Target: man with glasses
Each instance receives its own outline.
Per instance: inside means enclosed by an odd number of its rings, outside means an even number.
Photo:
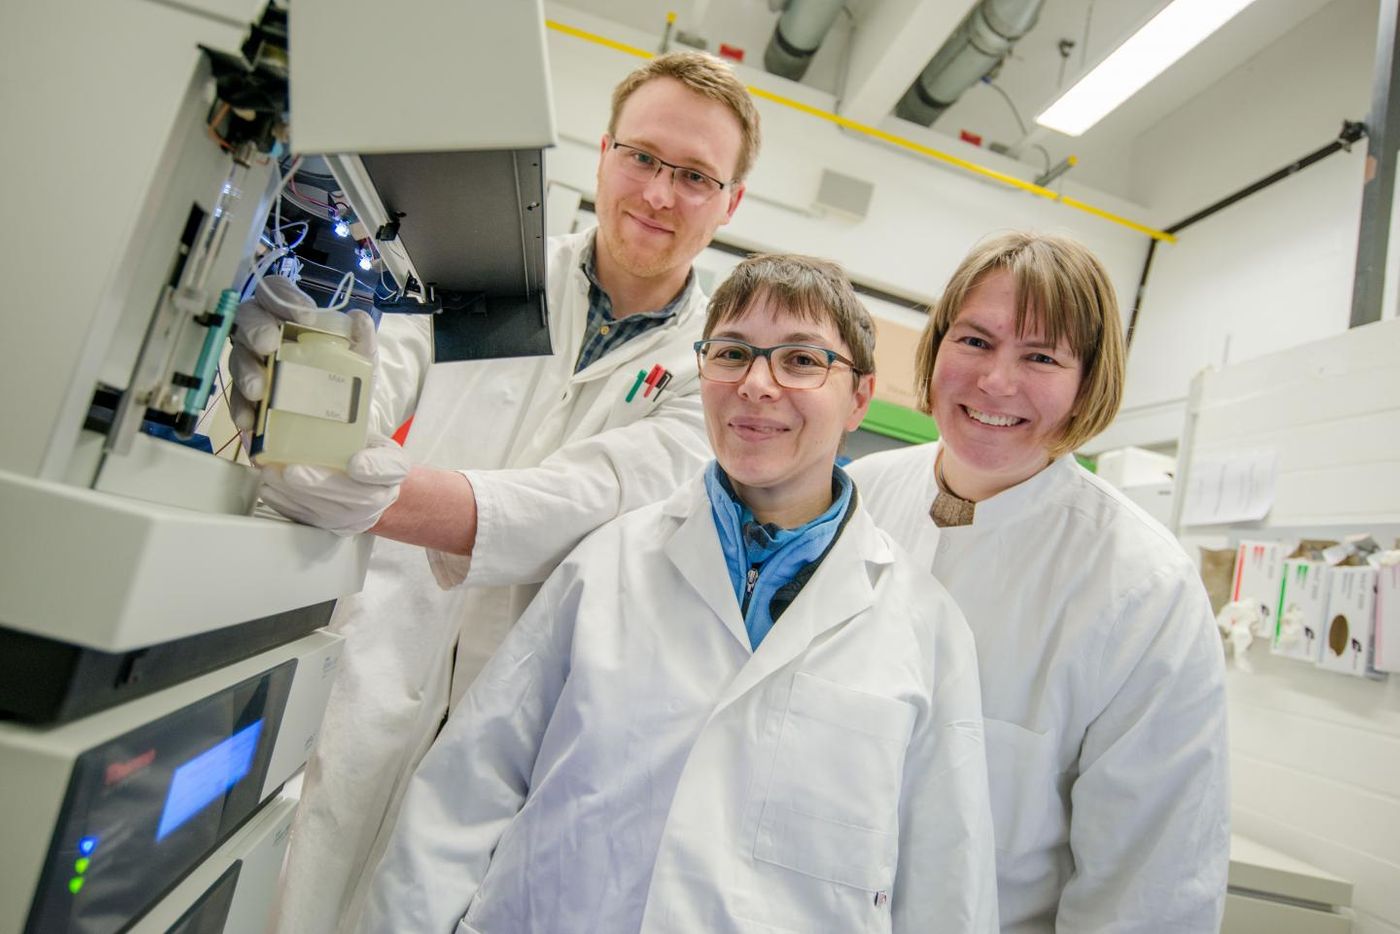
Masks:
[[[997,928],[994,848],[973,637],[949,595],[870,522],[850,478],[833,463],[844,435],[859,424],[873,395],[874,327],[839,267],[807,256],[771,255],[749,258],[717,289],[697,351],[706,425],[716,459],[663,500],[604,525],[561,563],[460,704],[411,781],[400,819],[375,877],[360,934],[480,932],[940,932],[992,934]]]
[[[404,785],[441,725],[450,696],[459,698],[553,568],[584,536],[611,518],[669,494],[708,459],[692,347],[701,330],[706,303],[691,264],[739,205],[759,144],[759,118],[750,96],[728,67],[710,56],[686,51],[655,58],[626,77],[613,93],[611,120],[600,144],[596,194],[597,230],[551,240],[548,260],[548,302],[554,357],[428,365],[430,343],[420,323],[386,318],[380,342],[376,407],[386,434],[411,413],[414,419],[403,450],[379,442],[356,456],[345,475],[309,466],[265,470],[266,499],[292,518],[347,534],[368,530],[381,537],[362,593],[339,601],[331,626],[348,638],[320,737],[311,758],[284,882],[279,931],[306,934],[344,929],[358,916],[364,876],[393,822]]]

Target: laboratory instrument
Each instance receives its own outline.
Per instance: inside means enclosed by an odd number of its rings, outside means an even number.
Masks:
[[[17,724],[0,724],[0,820],[6,828],[6,846],[0,850],[0,934],[84,934],[119,930],[141,917],[154,901],[231,834],[304,764],[322,717],[342,647],[342,637],[320,631],[219,670],[69,724],[45,730]]]
[[[365,447],[369,421],[373,362],[351,349],[351,319],[335,311],[321,311],[308,324],[283,323],[282,342],[268,364],[268,402],[262,409],[251,452],[257,464],[309,464],[344,469],[351,455]]]
[[[212,435],[222,356],[238,297],[233,285],[245,279],[279,181],[276,155],[285,148],[286,13],[260,2],[217,0],[177,7],[145,0],[121,4],[71,0],[60,4],[23,5],[7,12],[5,81],[23,81],[31,104],[15,115],[7,139],[28,141],[17,154],[16,214],[29,217],[26,237],[6,254],[16,284],[7,295],[7,339],[22,349],[0,373],[0,514],[6,517],[0,553],[0,716],[36,723],[63,722],[168,686],[307,633],[327,620],[334,599],[359,589],[370,544],[252,515],[258,481],[255,468],[214,454],[211,442],[236,439]],[[71,237],[75,218],[84,219],[81,240]],[[46,73],[72,80],[33,81]]]
[[[337,598],[359,590],[371,542],[295,524],[255,508],[259,479],[225,413],[225,354],[237,304],[261,276],[296,270],[296,231],[278,216],[301,164],[323,166],[346,211],[363,228],[358,260],[395,287],[383,310],[432,315],[439,358],[549,352],[543,300],[543,149],[554,142],[541,3],[467,4],[233,0],[65,0],[5,6],[0,81],[24,94],[0,142],[7,176],[24,181],[8,193],[5,250],[7,363],[0,375],[0,807],[6,845],[0,853],[0,934],[133,930],[247,934],[263,932],[292,804],[273,800],[278,788],[303,765],[322,719],[340,639],[321,631]],[[462,36],[490,36],[472,55],[461,54]]]
[[[269,928],[275,904],[278,877],[287,847],[298,799],[284,795],[272,801],[200,865],[133,927],[128,934],[203,934],[210,931],[225,934],[262,934]]]
[[[7,137],[32,141],[16,167],[27,180],[13,208],[30,220],[7,302],[35,313],[7,316],[10,344],[24,348],[0,374],[0,513],[7,517],[0,581],[0,716],[56,723],[150,692],[308,632],[327,620],[334,599],[360,588],[370,543],[252,515],[258,480],[255,468],[178,442],[181,434],[200,439],[240,285],[268,267],[255,258],[267,219],[291,181],[281,167],[293,156],[322,157],[398,291],[384,306],[432,315],[439,359],[549,352],[543,293],[543,149],[555,139],[540,3],[447,6],[422,0],[395,5],[298,0],[291,30],[285,8],[247,0],[212,0],[179,7],[148,0],[123,4],[75,0],[16,8],[10,36],[62,35],[63,44],[13,43],[5,79],[55,72],[89,80],[30,83],[33,100]],[[117,131],[114,114],[121,114],[120,147],[100,147],[104,185],[88,192],[74,181],[92,176],[90,132]],[[346,83],[346,48],[371,49],[382,62],[374,81]],[[74,216],[86,218],[82,263],[62,249]],[[477,55],[462,55],[456,44],[463,35],[491,35]],[[442,87],[506,89],[443,95]]]

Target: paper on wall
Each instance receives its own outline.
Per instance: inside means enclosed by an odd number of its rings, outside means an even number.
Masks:
[[[1205,456],[1192,461],[1188,475],[1181,521],[1185,525],[1205,525],[1264,519],[1272,507],[1276,493],[1278,458],[1276,450],[1257,451]]]

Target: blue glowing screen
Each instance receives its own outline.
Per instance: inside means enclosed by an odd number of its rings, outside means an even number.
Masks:
[[[157,843],[248,775],[257,747],[264,720],[259,720],[175,769],[172,777],[156,835]]]

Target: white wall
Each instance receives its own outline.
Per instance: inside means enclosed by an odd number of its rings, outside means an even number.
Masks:
[[[1178,244],[1159,246],[1130,357],[1124,409],[1116,424],[1085,448],[1090,453],[1126,444],[1171,445],[1178,439],[1189,379],[1201,368],[1249,358],[1344,330],[1348,325],[1365,147],[1364,141],[1183,232]],[[844,263],[858,280],[921,301],[932,300],[970,244],[988,232],[1017,226],[1056,230],[1081,238],[1106,261],[1126,317],[1132,307],[1147,245],[1146,237],[1088,215],[970,176],[763,101],[765,143],[744,204],[720,238],[752,248],[781,248],[827,255]],[[1343,119],[1364,119],[1368,110],[1378,0],[1336,0],[1139,137],[1121,160],[1131,167],[1133,202],[1079,187],[1067,176],[1064,192],[1130,218],[1157,224],[1172,223],[1334,139]],[[629,56],[550,31],[549,42],[562,140],[547,162],[551,178],[591,195],[599,137],[607,120],[607,90],[637,61]],[[875,183],[870,213],[860,223],[813,215],[811,207],[822,167]],[[1034,170],[905,122],[886,125],[920,142],[1024,178]],[[552,3],[551,17],[650,49],[658,38]],[[829,110],[831,96],[750,68],[739,68],[742,80]],[[1386,315],[1395,315],[1397,277],[1387,284]]]
[[[1147,237],[1096,217],[927,161],[781,106],[760,100],[764,144],[746,196],[731,224],[718,232],[721,238],[746,247],[789,250],[826,256],[841,261],[858,281],[921,301],[935,299],[958,262],[977,239],[1000,229],[1027,227],[1059,231],[1080,238],[1102,257],[1122,297],[1132,295],[1146,248]],[[575,187],[592,196],[600,137],[607,125],[609,90],[639,60],[551,30],[549,46],[561,143],[546,156],[550,180]],[[811,209],[823,167],[875,183],[869,215],[859,223],[814,215]],[[550,6],[551,18],[646,48],[654,48],[657,39],[561,6]],[[830,111],[833,99],[825,93],[743,66],[740,80]],[[1126,217],[1142,217],[1142,207],[1069,185],[1066,193]],[[969,146],[965,155],[1000,170],[1027,175],[1033,170]],[[939,149],[949,146],[948,138],[931,133],[920,141]],[[912,135],[925,131],[908,123],[899,127]]]
[[[1234,831],[1354,882],[1355,934],[1397,934],[1400,930],[1400,788],[1400,684],[1393,675],[1386,684],[1352,679],[1286,659],[1258,653],[1254,675],[1231,672],[1228,681]]]
[[[1104,439],[1108,445],[1172,441],[1177,435],[1190,378],[1202,367],[1243,360],[1346,330],[1349,320],[1365,151],[1364,141],[1182,232],[1178,243],[1158,248],[1129,361],[1129,378],[1123,414]],[[1134,146],[1135,193],[1164,225],[1179,220],[1327,143],[1336,136],[1343,119],[1364,120],[1368,111],[1378,0],[1336,0],[1142,136]],[[1392,286],[1388,314],[1395,314]]]
[[[1250,650],[1256,673],[1231,672],[1228,684],[1234,831],[1354,882],[1355,934],[1400,934],[1400,674],[1378,682],[1334,673],[1291,659],[1272,657],[1262,641]],[[1221,547],[1246,539],[1334,538],[1366,530],[1387,545],[1400,536],[1400,367],[1400,321],[1389,319],[1225,368],[1204,378],[1195,413],[1194,442],[1178,460],[1188,472],[1198,458],[1263,449],[1278,455],[1277,493],[1269,516],[1246,527],[1195,527],[1182,530],[1185,543]]]

